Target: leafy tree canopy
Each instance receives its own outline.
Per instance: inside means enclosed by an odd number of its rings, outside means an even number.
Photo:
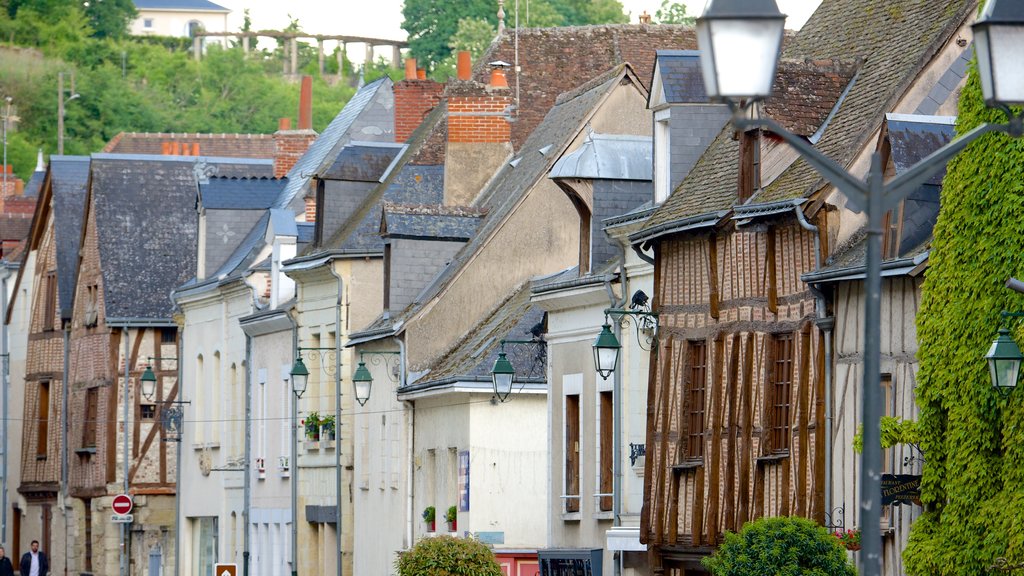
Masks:
[[[411,52],[421,65],[433,70],[452,53],[450,45],[453,37],[458,31],[459,23],[464,19],[474,19],[483,20],[496,28],[497,17],[495,4],[490,0],[464,0],[457,2],[440,2],[436,0],[404,0],[402,29],[408,32]],[[520,2],[519,25],[538,27],[622,23],[628,22],[628,17],[624,12],[620,0],[531,0],[528,19],[525,2]],[[511,27],[515,24],[514,3],[506,3],[506,26]]]
[[[999,556],[1014,564],[1024,560],[1024,458],[1024,397],[1017,393],[1004,401],[993,388],[983,356],[1000,326],[1000,310],[1024,310],[1024,298],[1004,288],[1002,283],[1024,271],[1024,140],[992,132],[978,140],[948,163],[917,323],[920,365],[915,393],[920,410],[917,431],[926,459],[920,493],[927,510],[912,526],[908,548],[904,551],[905,569],[910,575],[961,576],[996,573],[989,568]],[[956,131],[961,134],[984,122],[1006,123],[1001,112],[985,107],[974,65],[960,95]],[[1021,341],[1019,325],[1015,337]]]
[[[686,6],[679,2],[671,2],[668,0],[662,0],[661,6],[655,13],[654,18],[654,22],[660,24],[677,24],[694,25],[696,18],[693,16],[688,16]]]

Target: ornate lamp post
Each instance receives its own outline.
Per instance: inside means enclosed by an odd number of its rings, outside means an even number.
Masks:
[[[866,210],[867,232],[864,377],[863,386],[863,462],[861,474],[862,574],[876,576],[881,573],[881,539],[880,528],[882,464],[879,421],[882,413],[880,356],[881,242],[884,214],[943,167],[946,162],[983,134],[997,130],[1019,138],[1024,122],[1008,106],[1024,102],[1024,37],[1024,4],[1015,0],[990,0],[981,18],[974,26],[979,64],[986,103],[1007,113],[1008,123],[1004,125],[983,124],[937,150],[906,172],[885,183],[880,154],[874,153],[866,181],[856,177],[801,138],[792,134],[769,118],[745,119],[743,113],[770,94],[771,82],[765,83],[765,77],[774,78],[780,45],[776,28],[769,24],[782,16],[774,0],[712,0],[697,24],[705,86],[710,99],[728,102],[735,112],[733,123],[738,129],[763,127],[785,140],[816,170],[843,193],[853,207]],[[750,38],[737,39],[741,31]]]

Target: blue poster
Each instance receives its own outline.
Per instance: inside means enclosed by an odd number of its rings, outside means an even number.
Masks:
[[[459,510],[467,513],[470,509],[470,464],[469,451],[459,451],[458,470],[459,494]]]

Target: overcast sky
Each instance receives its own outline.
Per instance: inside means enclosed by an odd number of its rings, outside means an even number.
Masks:
[[[337,0],[325,2],[321,0],[292,0],[285,2],[278,0],[212,0],[233,11],[229,18],[229,29],[236,30],[242,26],[243,10],[248,9],[255,29],[282,29],[288,25],[288,15],[298,19],[303,31],[310,33],[367,36],[398,40],[405,39],[406,35],[401,28],[402,19],[401,10],[403,0]],[[780,10],[789,16],[787,27],[796,29],[802,25],[817,6],[821,0],[777,0]],[[654,15],[662,0],[621,0],[633,23],[637,22],[637,16],[644,11]],[[703,11],[705,0],[685,0],[689,14],[698,15]],[[505,0],[507,17],[511,21],[515,0]],[[529,0],[519,0],[521,10],[525,11],[525,3]],[[440,2],[457,2],[461,0],[432,0]]]

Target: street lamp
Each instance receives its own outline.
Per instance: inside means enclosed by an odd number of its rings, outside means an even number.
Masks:
[[[642,332],[646,337],[650,348],[645,348],[657,354],[658,313],[650,311],[648,303],[649,299],[644,292],[639,290],[633,295],[630,309],[610,308],[604,310],[605,320],[600,333],[592,345],[594,356],[595,371],[606,381],[616,369],[621,349],[621,345],[615,334],[611,329],[609,318],[613,318],[621,326],[626,325],[630,318],[635,325],[638,341]]]
[[[156,384],[157,379],[150,365],[147,365],[140,379],[142,395],[147,400],[152,401],[155,394]]]
[[[698,36],[701,52],[702,68],[713,77],[705,82],[709,97],[727,102],[734,111],[733,124],[738,129],[765,128],[788,143],[809,164],[843,193],[854,208],[866,210],[867,219],[865,293],[863,411],[864,428],[861,479],[862,569],[865,576],[878,576],[881,572],[881,539],[880,528],[882,464],[879,423],[882,412],[880,359],[881,241],[884,215],[944,166],[946,162],[983,134],[997,130],[1018,138],[1024,130],[1024,117],[1013,113],[1008,106],[1024,101],[1024,60],[1020,56],[1024,43],[1024,11],[1019,0],[990,0],[974,29],[982,34],[977,45],[978,66],[990,88],[985,93],[986,103],[1004,111],[1008,119],[1005,125],[982,124],[938,149],[911,168],[886,183],[880,153],[873,154],[866,181],[855,177],[802,138],[791,133],[769,118],[743,119],[743,110],[769,95],[764,88],[764,75],[774,78],[779,51],[764,55],[745,53],[743,59],[716,58],[715,51],[734,38],[729,31],[739,27],[725,28],[720,25],[728,20],[742,18],[735,13],[746,14],[750,33],[759,36],[743,46],[769,46],[766,21],[780,16],[774,0],[713,0],[699,21],[706,33]],[[740,3],[746,7],[742,10],[735,8]],[[719,11],[717,5],[730,8]]]
[[[1010,330],[1006,328],[1000,328],[997,336],[985,357],[988,362],[993,386],[1002,393],[1006,394],[1016,386],[1018,379],[1020,366],[1024,356],[1016,343],[1010,334]]]
[[[362,360],[360,360],[356,370],[352,377],[355,398],[361,407],[368,401],[370,394],[373,380],[372,375]]]
[[[703,53],[701,58],[703,78],[707,95],[711,98],[727,98],[737,100],[764,98],[770,93],[779,56],[786,17],[779,12],[775,0],[763,0],[759,2],[744,0],[711,0],[702,16],[696,20],[696,34]]]
[[[304,363],[301,356],[297,356],[290,373],[291,377],[292,391],[299,400],[306,390],[309,374],[309,372]]]
[[[360,358],[355,371],[352,376],[355,399],[363,407],[370,397],[373,381],[372,373],[366,366],[367,359],[373,365],[383,365],[389,368],[388,373],[389,379],[394,382],[398,381],[397,373],[400,351],[360,351]]]
[[[593,348],[595,364],[595,369],[602,378],[606,381],[614,371],[616,369],[621,348],[619,341],[611,330],[611,326],[606,322],[594,343]]]
[[[493,366],[491,373],[494,393],[500,402],[505,402],[511,393],[515,372],[514,368],[511,363],[507,358],[506,354],[502,348]]]

